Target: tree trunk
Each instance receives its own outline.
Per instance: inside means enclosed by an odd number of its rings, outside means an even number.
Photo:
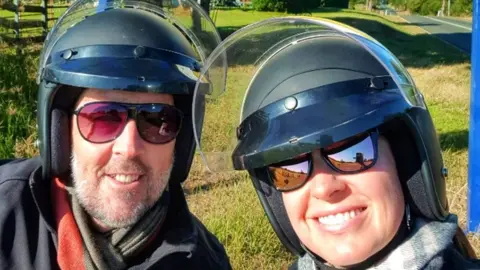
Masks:
[[[198,0],[201,7],[205,10],[207,14],[209,14],[210,4],[210,0]]]
[[[192,14],[193,28],[196,33],[200,33],[202,31],[201,20],[198,13],[193,12]],[[197,0],[197,3],[204,9],[208,16],[209,15],[210,17],[209,10],[210,0]]]

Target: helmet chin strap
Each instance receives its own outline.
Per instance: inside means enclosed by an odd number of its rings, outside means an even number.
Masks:
[[[366,269],[374,265],[386,257],[392,251],[404,241],[408,236],[411,230],[412,222],[412,217],[410,211],[410,207],[407,202],[405,206],[405,214],[403,219],[397,232],[391,241],[381,250],[370,257],[364,261],[357,264],[346,266],[342,266],[338,268],[330,264],[320,257],[311,251],[301,243],[301,245],[314,261],[317,269],[323,270],[346,269]]]

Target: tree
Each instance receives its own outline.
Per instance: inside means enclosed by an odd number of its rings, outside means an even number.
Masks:
[[[344,8],[348,8],[349,6],[349,1],[347,0],[320,0],[319,2],[321,7],[327,7]]]
[[[447,1],[443,0],[442,1],[441,12],[441,16],[444,16],[445,12],[445,2]]]
[[[287,1],[285,0],[253,0],[252,3],[255,10],[260,11],[279,11],[281,12],[286,10]]]
[[[389,0],[388,3],[392,6],[398,9],[403,10],[407,10],[407,0]]]
[[[197,34],[202,32],[202,26],[201,19],[198,13],[193,11],[191,17],[192,15],[193,28],[194,30]],[[204,9],[208,16],[209,16],[209,10],[210,0],[198,0],[201,7]]]
[[[210,8],[210,0],[199,0],[199,3],[201,7],[205,10],[207,14],[209,14]]]

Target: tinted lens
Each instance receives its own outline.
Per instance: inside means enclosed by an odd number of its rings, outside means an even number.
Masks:
[[[277,164],[268,167],[274,185],[278,190],[285,191],[294,189],[301,186],[305,183],[309,176],[311,166],[311,161],[310,154],[301,158],[298,158]]]
[[[149,104],[141,107],[137,113],[137,124],[139,132],[143,139],[151,143],[157,144],[166,143],[174,139],[177,135],[180,129],[182,121],[182,116],[179,110],[172,106],[161,104]]]
[[[101,143],[110,141],[116,138],[122,130],[128,116],[127,109],[120,105],[109,103],[92,103],[84,106],[77,115],[77,122],[78,128],[82,136],[87,140],[94,143]]]
[[[367,135],[358,139],[358,138],[346,145],[341,146],[337,149],[332,149],[324,152],[324,156],[328,159],[329,163],[338,170],[342,172],[350,173],[357,172],[365,170],[369,168],[374,164],[375,158],[375,149],[373,141],[372,135]]]

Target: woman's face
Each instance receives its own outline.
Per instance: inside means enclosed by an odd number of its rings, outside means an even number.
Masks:
[[[319,150],[312,153],[313,159],[313,170],[309,179],[301,188],[282,193],[284,203],[291,223],[300,240],[306,247],[331,264],[338,267],[352,265],[362,262],[382,249],[392,240],[402,221],[405,207],[403,194],[396,169],[395,162],[388,143],[381,135],[378,142],[378,158],[375,165],[365,171],[354,174],[341,174],[331,169],[322,157]]]

